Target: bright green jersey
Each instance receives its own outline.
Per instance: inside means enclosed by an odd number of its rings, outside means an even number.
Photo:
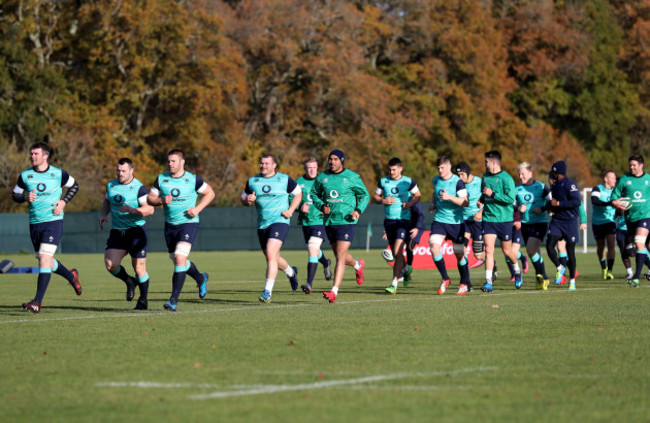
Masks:
[[[363,182],[358,174],[348,169],[345,169],[338,173],[334,173],[328,170],[318,175],[312,188],[311,195],[315,207],[321,210],[327,204],[330,208],[330,214],[325,215],[325,225],[329,226],[334,225],[348,225],[358,223],[350,215],[355,209],[361,213],[366,209],[370,198],[369,194]]]
[[[474,215],[480,211],[480,209],[477,204],[477,203],[481,196],[481,184],[482,182],[480,177],[474,175],[471,181],[465,183],[465,187],[468,195],[469,205],[463,209],[463,219],[466,221],[470,221],[474,219]]]
[[[305,176],[301,176],[296,182],[301,189],[302,190],[303,196],[300,204],[298,210],[305,204],[309,204],[309,209],[308,213],[299,212],[298,219],[298,224],[305,226],[324,225],[324,217],[322,212],[313,205],[313,201],[311,195],[311,190],[316,179],[310,179]]]
[[[207,189],[207,186],[200,177],[189,172],[185,171],[183,175],[178,177],[172,177],[169,172],[159,175],[155,181],[151,191],[163,198],[170,194],[173,197],[171,203],[167,204],[163,203],[165,222],[174,225],[179,225],[187,223],[199,222],[199,216],[190,217],[186,211],[196,206],[198,194]]]
[[[611,197],[612,201],[625,197],[629,198],[632,205],[630,209],[626,211],[626,219],[631,222],[635,222],[644,219],[650,218],[650,175],[644,172],[641,176],[636,177],[628,173],[622,176],[613,191]]]
[[[495,174],[487,172],[483,175],[482,182],[482,188],[490,188],[493,192],[491,196],[482,195],[481,200],[484,204],[483,221],[496,223],[513,221],[515,196],[515,186],[513,178],[503,170]]]
[[[615,222],[616,220],[615,214],[616,210],[610,203],[613,190],[607,188],[602,184],[600,184],[592,188],[591,196],[593,209],[592,210],[592,224],[599,225]]]
[[[526,211],[520,215],[521,219],[521,223],[543,223],[548,222],[547,212],[543,212],[540,214],[533,213],[534,209],[541,208],[545,206],[547,199],[550,199],[550,191],[544,184],[539,181],[534,181],[528,185],[518,185],[516,188],[515,205],[518,210],[521,205],[526,205]]]
[[[285,174],[276,172],[275,174],[265,177],[260,174],[250,177],[244,191],[247,194],[255,193],[256,198],[255,203],[258,217],[257,222],[258,229],[264,229],[275,223],[280,223],[289,224],[290,220],[281,214],[289,208],[289,198],[290,194],[296,195],[300,193],[300,189],[294,180]]]
[[[112,229],[123,230],[144,225],[145,221],[145,217],[126,212],[120,212],[121,206],[126,205],[136,208],[147,203],[148,190],[139,180],[134,178],[128,184],[121,184],[117,178],[108,183],[106,189],[106,199],[108,200],[112,217]]]
[[[402,176],[399,180],[394,180],[389,177],[382,178],[377,185],[376,194],[382,195],[385,198],[393,197],[397,200],[392,204],[384,205],[385,218],[389,220],[410,220],[411,216],[411,212],[410,208],[404,208],[403,203],[408,202],[411,195],[419,192],[417,185],[410,177]]]
[[[440,196],[443,190],[452,196],[457,197],[467,197],[467,193],[464,182],[456,175],[452,174],[447,180],[443,179],[439,176],[434,177],[432,181],[434,193],[433,198],[435,210],[433,218],[435,222],[451,224],[458,224],[463,223],[463,211],[464,207],[456,205],[450,200],[442,200]]]
[[[61,199],[63,187],[69,188],[73,186],[75,181],[66,171],[49,165],[45,171],[38,171],[33,168],[28,169],[22,172],[13,191],[19,194],[29,195],[30,192],[34,191],[37,197],[36,201],[29,203],[29,223],[34,224],[47,222],[64,219],[64,212],[56,216],[53,212],[56,203]]]

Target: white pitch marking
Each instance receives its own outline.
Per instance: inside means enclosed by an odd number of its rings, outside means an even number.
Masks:
[[[499,369],[496,367],[480,367],[473,368],[445,371],[426,372],[418,373],[399,373],[395,374],[371,376],[344,380],[338,380],[292,385],[268,385],[246,389],[217,392],[206,394],[189,395],[188,399],[198,400],[228,398],[231,397],[270,394],[293,391],[302,391],[335,387],[349,385],[355,385],[376,382],[417,377],[440,376],[454,374],[472,373],[486,371],[493,371]]]

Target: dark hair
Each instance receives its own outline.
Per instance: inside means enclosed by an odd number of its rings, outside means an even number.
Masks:
[[[181,159],[185,160],[185,155],[183,151],[179,149],[173,149],[169,151],[167,155],[168,157],[172,155],[177,155],[181,157]]]
[[[455,167],[455,168],[456,173],[465,172],[468,176],[471,172],[471,170],[469,165],[467,162],[461,161]]]
[[[636,161],[643,164],[644,163],[644,159],[642,155],[640,154],[634,154],[629,157],[628,162],[631,161]]]
[[[396,157],[389,159],[388,165],[389,167],[396,166],[402,166],[402,163],[400,159]]]
[[[611,169],[606,169],[601,172],[601,178],[603,178],[609,173],[614,173],[616,177],[615,171]]]
[[[276,165],[277,163],[277,161],[274,155],[270,154],[262,154],[260,158],[260,163],[262,159],[267,158],[272,158],[273,161]]]
[[[30,146],[30,151],[36,149],[41,149],[43,153],[49,157],[53,156],[53,150],[51,146],[47,143],[42,141],[40,142],[34,143],[34,144]]]
[[[449,156],[445,154],[439,156],[436,162],[436,166],[439,166],[444,163],[450,163],[451,165],[451,161]]]
[[[485,153],[485,159],[497,160],[500,164],[502,159],[501,153],[497,150],[492,150]]]
[[[126,157],[124,158],[120,158],[118,161],[118,165],[121,165],[128,164],[130,168],[133,168],[133,163],[131,159]]]

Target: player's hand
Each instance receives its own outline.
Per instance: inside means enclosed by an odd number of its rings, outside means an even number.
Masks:
[[[418,235],[419,231],[419,229],[417,228],[413,228],[409,231],[410,233],[410,238],[413,239]]]
[[[360,216],[360,213],[357,211],[355,210],[351,212],[350,215],[353,220],[358,220]]]
[[[247,201],[249,206],[254,204],[256,200],[256,196],[254,192],[247,196]]]
[[[525,213],[527,209],[527,208],[526,204],[522,204],[519,208],[518,212],[519,211],[521,213]]]
[[[325,205],[322,209],[323,214],[325,215],[329,215],[331,213],[331,209],[329,205]]]
[[[308,213],[309,212],[310,204],[308,203],[304,203],[300,208],[300,212],[304,213]]]
[[[543,214],[544,211],[540,208],[536,208],[531,210],[532,212],[533,213],[539,215]]]
[[[449,200],[454,197],[453,196],[449,194],[445,189],[441,190],[439,196],[441,200]]]
[[[54,203],[54,205],[53,214],[58,216],[59,214],[60,216],[67,203],[65,201],[61,200],[60,200]]]
[[[558,207],[560,202],[556,199],[551,199],[551,206],[556,207]]]
[[[579,230],[584,231],[587,229],[587,224],[585,223],[580,223],[579,228]]]
[[[35,202],[37,198],[37,196],[35,192],[35,190],[32,190],[27,196],[28,201],[31,203],[31,202]]]
[[[199,215],[199,212],[197,208],[195,207],[189,208],[186,212],[189,217],[193,218]]]
[[[281,215],[286,218],[289,219],[292,217],[293,214],[294,213],[287,209],[282,212]]]
[[[402,208],[407,209],[413,206],[412,205],[409,201],[408,201],[402,203]]]
[[[386,205],[391,205],[395,203],[396,202],[396,198],[392,196],[390,196],[383,199],[382,203]]]
[[[490,196],[493,194],[493,190],[492,189],[488,187],[484,187],[482,193],[489,197]]]
[[[130,206],[125,204],[123,205],[122,205],[119,211],[122,213],[131,213],[132,215],[134,208]]]
[[[100,230],[104,231],[103,230],[103,223],[107,221],[107,217],[105,215],[101,215],[99,219],[99,224]]]
[[[521,222],[519,221],[515,221],[513,224],[513,225],[516,230],[520,230],[521,228]]]
[[[385,240],[387,240],[387,235],[385,231],[384,232],[382,236],[382,239]]]
[[[479,199],[476,204],[478,208],[482,210],[483,206],[483,204]]]
[[[163,204],[170,204],[172,202],[173,198],[171,194],[171,193],[169,194],[163,198]]]

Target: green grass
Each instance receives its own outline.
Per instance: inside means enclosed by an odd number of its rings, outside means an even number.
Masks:
[[[444,296],[434,294],[440,277],[432,270],[416,270],[413,285],[389,297],[383,291],[391,276],[378,250],[353,252],[357,258],[366,260],[366,284],[357,287],[352,269],[348,269],[337,304],[327,305],[319,293],[329,287],[318,270],[315,293],[291,292],[285,276],[279,277],[271,304],[260,304],[257,299],[263,288],[265,264],[260,252],[225,252],[193,253],[191,259],[211,275],[207,299],[199,300],[194,283],[189,277],[176,313],[163,312],[162,306],[170,294],[172,265],[165,254],[150,254],[148,269],[152,279],[149,312],[131,312],[134,303],[124,302],[124,284],[105,272],[101,255],[59,255],[65,265],[79,268],[84,291],[80,297],[59,277],[54,275],[39,316],[21,311],[19,305],[34,296],[36,275],[0,275],[1,385],[0,421],[74,422],[79,421],[108,422],[212,421],[229,422],[343,421],[366,422],[389,421],[492,422],[649,421],[650,290],[645,279],[639,289],[629,288],[622,278],[624,273],[619,259],[616,269],[617,281],[602,281],[595,254],[577,254],[580,274],[576,293],[553,285],[548,292],[535,291],[534,275],[526,275],[523,289],[517,290],[501,276],[492,295],[476,290],[464,297],[456,296],[455,270],[451,270],[452,286]],[[289,251],[282,254],[298,268],[302,284],[306,270],[306,251]],[[35,266],[33,255],[4,255],[20,266]],[[483,277],[483,268],[471,270],[476,286]]]

